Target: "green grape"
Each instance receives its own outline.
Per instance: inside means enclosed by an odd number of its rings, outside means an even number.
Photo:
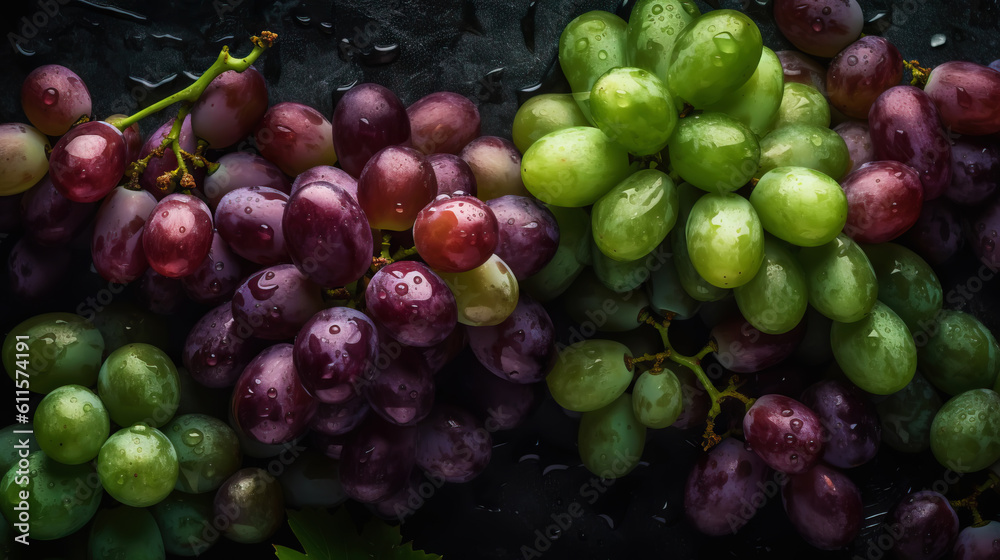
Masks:
[[[87,462],[95,458],[110,434],[110,420],[109,415],[102,401],[90,389],[77,385],[65,385],[52,391],[43,398],[35,412],[35,435],[41,449],[52,459],[62,463],[74,465]]]
[[[818,247],[809,247],[801,249],[798,256],[805,272],[810,304],[819,312],[835,321],[850,323],[861,320],[874,307],[878,294],[878,284],[872,267],[861,248],[848,237],[842,234],[831,242]]]
[[[802,167],[814,170],[838,180],[842,178],[850,168],[851,162],[847,146],[840,134],[828,128],[810,124],[790,124],[772,131],[760,140],[761,153],[760,164],[755,176],[759,178],[769,171],[779,167]]]
[[[24,424],[13,424],[0,428],[0,476],[8,471],[10,467],[18,463],[19,457],[26,457],[40,449],[34,434],[34,426],[31,422]],[[14,433],[19,431],[27,433]]]
[[[603,284],[591,268],[583,272],[564,294],[562,299],[563,307],[567,314],[579,327],[584,336],[589,336],[598,331],[605,332],[621,332],[630,331],[642,324],[638,317],[642,310],[650,304],[644,290],[638,290],[622,293],[615,292]]]
[[[697,108],[719,101],[728,93],[743,85],[752,76],[758,65],[763,45],[760,32],[756,24],[744,14],[735,10],[722,9],[711,11],[700,16],[683,30],[675,43],[666,77],[667,85],[675,96]]]
[[[647,259],[642,258],[631,261],[623,262],[612,259],[600,251],[595,244],[593,248],[593,271],[602,284],[616,293],[625,293],[639,288],[650,275],[650,269],[647,265]]]
[[[634,414],[630,394],[624,393],[605,407],[585,413],[581,417],[578,435],[578,446],[581,458],[588,470],[606,480],[620,478],[632,471],[641,459],[646,437],[646,428],[639,422]]]
[[[763,175],[755,187],[749,199],[759,217],[764,229],[769,233],[794,245],[805,247],[817,247],[830,242],[838,236],[846,223],[848,206],[846,196],[838,183],[830,177],[820,172],[802,167],[778,167]]]
[[[541,94],[532,97],[519,107],[515,115],[512,126],[512,139],[515,145],[522,154],[536,141],[543,136],[554,131],[576,126],[591,126],[571,94]]]
[[[483,264],[473,269],[457,273],[437,272],[448,285],[456,299],[459,323],[472,326],[485,326],[496,325],[504,321],[513,311],[517,304],[519,293],[519,285],[512,272],[499,256],[494,254]]]
[[[592,209],[592,233],[597,247],[607,256],[618,261],[632,261],[643,258],[659,245],[674,226],[677,220],[679,201],[674,182],[663,172],[652,169],[645,169],[632,174],[599,199]]]
[[[102,495],[101,485],[95,476],[93,467],[88,463],[77,465],[66,465],[53,460],[42,451],[38,451],[23,459],[5,474],[0,482],[0,509],[8,522],[21,533],[29,532],[31,540],[52,540],[62,538],[79,530],[93,517],[99,507]]]
[[[746,125],[756,135],[761,138],[773,127],[782,98],[784,78],[783,69],[777,55],[770,48],[764,47],[756,69],[751,77],[742,86],[727,94],[717,101],[704,107],[705,110],[724,113]]]
[[[930,447],[930,436],[932,421],[943,404],[937,392],[918,371],[906,387],[888,396],[876,405],[882,428],[882,442],[895,450],[908,453],[919,453]]]
[[[143,343],[155,345],[161,341],[169,339],[168,327],[163,317],[141,308],[129,302],[116,300],[103,308],[100,313],[90,312],[91,316],[86,317],[100,330],[105,344],[105,355],[127,344],[134,343]]]
[[[623,146],[630,153],[641,156],[655,154],[664,149],[678,121],[676,105],[666,86],[660,78],[644,69],[631,67],[613,68],[600,77],[594,85],[590,96],[590,105],[594,122],[609,138]]]
[[[691,260],[686,239],[686,227],[677,227],[671,235],[671,246],[673,250],[673,260],[680,285],[691,298],[700,302],[718,301],[730,294],[730,289],[718,287],[710,283],[699,274]]]
[[[878,281],[879,299],[899,315],[914,335],[919,337],[926,324],[933,322],[942,307],[943,291],[939,279],[929,264],[913,251],[895,243],[881,243],[883,244],[861,246],[871,262]]]
[[[734,289],[734,296],[742,314],[752,326],[767,334],[781,334],[789,331],[801,322],[808,307],[808,289],[806,284],[805,273],[788,246],[783,242],[771,236],[765,236],[764,246],[765,252],[763,262],[759,271],[751,281]]]
[[[830,341],[834,356],[838,364],[850,380],[861,389],[874,394],[887,395],[903,389],[913,379],[917,364],[917,351],[909,332],[902,320],[889,308],[877,300],[870,312],[857,321],[846,323],[834,320],[831,330]]]
[[[930,445],[932,452],[941,465],[958,473],[975,472],[988,467],[1000,459],[1000,395],[989,389],[973,389],[952,397],[941,408],[936,415],[931,426]]]
[[[110,354],[102,366],[97,380],[98,394],[106,406],[112,421],[125,428],[141,421],[155,428],[163,425],[171,419],[179,406],[180,390],[178,372],[171,359],[160,348],[144,343],[137,343],[123,346]]]
[[[1000,348],[990,330],[972,315],[962,311],[943,310],[938,313],[933,322],[925,325],[929,330],[914,333],[914,339],[919,343],[918,354],[923,373],[934,386],[951,396],[973,389],[994,387],[1000,370]]]
[[[179,473],[175,487],[179,491],[191,493],[204,493],[217,489],[227,478],[242,466],[242,458],[238,436],[226,423],[212,417],[200,414],[189,414],[175,418],[163,428],[163,433],[169,439],[177,454]]]
[[[669,155],[674,171],[686,181],[703,190],[714,193],[731,192],[746,184],[753,176],[759,164],[760,148],[756,136],[746,125],[723,113],[706,112],[682,118],[669,142]]]
[[[4,368],[19,389],[27,388],[34,392],[45,394],[60,386],[68,384],[91,385],[96,381],[104,349],[104,342],[99,330],[79,315],[68,313],[47,313],[30,318],[17,325],[8,334],[2,347]]]
[[[685,27],[702,14],[694,2],[687,0],[639,0],[632,9],[626,30],[626,60],[628,65],[643,68],[662,78],[666,76],[675,42]]]
[[[681,383],[671,369],[665,369],[655,374],[650,371],[643,372],[636,380],[632,395],[632,406],[635,417],[643,426],[656,429],[668,427],[675,422],[681,413],[683,403]]]
[[[699,275],[718,288],[734,288],[752,280],[762,263],[764,255],[764,238],[760,220],[750,203],[741,196],[734,194],[717,194],[709,193],[699,199],[692,209],[686,226],[687,248],[691,261]]]
[[[524,154],[521,164],[522,180],[530,193],[545,203],[568,207],[579,207],[591,205],[631,173],[628,152],[598,129],[590,127],[570,127],[549,133],[536,141]]]
[[[0,124],[0,156],[3,160],[3,165],[0,169],[0,196],[9,196],[24,192],[39,182],[47,174],[49,167],[48,155],[51,151],[51,145],[46,135],[30,125],[19,123]]]
[[[682,284],[676,262],[676,255],[671,253],[672,236],[669,236],[657,250],[656,255],[646,287],[650,305],[655,312],[661,315],[674,314],[678,320],[692,318],[699,308],[700,302],[689,295]],[[687,265],[690,272],[697,276],[688,259]],[[703,284],[714,290],[718,289],[700,280]],[[684,248],[686,254],[686,242]]]
[[[796,82],[788,82],[784,84],[781,102],[774,128],[775,130],[790,124],[809,124],[829,128],[831,121],[831,115],[829,105],[826,99],[820,91],[814,87]]]
[[[100,451],[97,461],[97,469],[102,484],[111,496],[124,504],[136,507],[145,507],[156,503],[163,499],[174,489],[178,476],[178,459],[176,451],[170,441],[161,431],[140,423],[128,428],[124,428],[111,435]]]
[[[163,560],[166,556],[164,544],[161,533],[153,516],[148,509],[125,506],[121,506],[113,509],[106,509],[97,514],[91,530],[89,544],[89,558],[93,560]]]
[[[590,339],[572,344],[559,352],[554,364],[545,380],[553,397],[560,406],[569,410],[581,412],[596,410],[610,404],[626,390],[632,380],[631,354],[626,346],[618,342],[599,339]]]
[[[558,58],[563,72],[567,79],[574,97],[587,119],[592,122],[589,103],[590,92],[598,78],[612,68],[625,66],[626,50],[626,22],[616,15],[602,10],[594,10],[583,14],[572,20],[564,29],[560,37]]]
[[[158,527],[165,551],[170,554],[187,557],[199,556],[216,542],[219,534],[212,526],[213,520],[213,495],[209,493],[203,494],[189,494],[175,490],[168,497],[149,508]]]
[[[550,205],[546,205],[556,218],[559,232],[559,242],[555,255],[539,272],[523,281],[521,287],[533,298],[541,302],[547,302],[562,294],[580,274],[591,259],[592,234],[590,229],[591,217],[583,208],[567,208]]]

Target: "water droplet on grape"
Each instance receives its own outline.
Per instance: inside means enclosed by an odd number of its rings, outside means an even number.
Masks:
[[[42,98],[44,105],[51,106],[57,103],[58,101],[59,94],[57,90],[53,88],[47,88],[44,92]]]
[[[216,356],[214,353],[207,357],[205,361],[208,366],[212,367],[216,365],[218,361]]]
[[[83,407],[83,410],[86,414],[86,412],[90,412],[93,408],[93,407],[90,403],[86,403]]]
[[[400,296],[405,296],[408,292],[408,288],[405,283],[400,283],[395,286],[395,289],[396,293]]]
[[[286,424],[290,424],[294,423],[295,419],[294,414],[293,412],[287,412],[284,417]]]
[[[822,14],[825,15],[830,15],[832,11],[832,9],[828,6],[827,6],[822,9]]]
[[[194,446],[200,443],[203,439],[203,435],[201,431],[197,429],[190,429],[183,434],[181,439],[183,443],[189,446]]]
[[[790,409],[785,409],[781,411],[781,415],[785,417],[789,417],[793,415],[793,411]]]
[[[338,325],[333,325],[329,328],[329,332],[334,335],[339,334],[341,329]]]
[[[186,232],[186,227],[182,226],[180,227],[179,228],[179,233],[183,233],[182,234]]]
[[[811,27],[814,31],[818,33],[823,31],[824,27],[824,23],[821,19],[817,18],[813,23]]]

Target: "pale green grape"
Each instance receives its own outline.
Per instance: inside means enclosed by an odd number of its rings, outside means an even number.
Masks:
[[[592,231],[596,245],[606,256],[619,261],[632,261],[644,257],[656,248],[665,238],[677,221],[679,202],[676,188],[669,176],[659,170],[645,169],[634,173],[613,188],[596,202],[592,210]]]
[[[831,115],[828,102],[821,92],[814,87],[797,82],[786,82],[783,89],[782,98],[774,128],[775,130],[790,124],[810,124],[829,128],[831,121]]]
[[[746,184],[753,176],[759,165],[760,149],[757,137],[746,125],[722,113],[706,112],[682,118],[669,142],[670,160],[674,170],[687,182],[705,191],[716,193],[731,192]]]
[[[933,322],[925,323],[926,330],[914,333],[914,338],[919,344],[918,353],[921,370],[932,384],[949,395],[955,395],[976,388],[994,388],[1000,369],[1000,348],[990,329],[973,316],[963,311],[942,310],[935,317]]]
[[[848,378],[861,389],[879,395],[887,395],[903,389],[913,378],[917,364],[917,351],[909,332],[902,320],[889,308],[877,300],[870,312],[859,320],[851,323],[833,322],[830,339],[835,359]]]
[[[638,318],[641,311],[650,304],[645,292],[639,289],[619,294],[603,284],[592,269],[588,269],[578,277],[562,297],[563,307],[568,315],[579,327],[584,336],[591,336],[595,331],[612,332],[620,332],[631,331],[641,324]]]
[[[625,293],[640,287],[650,274],[650,269],[647,265],[645,258],[625,262],[612,259],[603,253],[594,244],[593,249],[593,271],[602,284],[613,291],[619,293]]]
[[[165,549],[160,530],[150,511],[144,508],[122,506],[116,508],[103,510],[96,516],[91,530],[89,542],[90,553],[89,558],[96,560],[115,560],[119,559],[138,560],[161,560],[165,558]]]
[[[141,421],[155,428],[166,424],[173,416],[179,406],[180,396],[180,382],[176,367],[166,353],[154,346],[142,343],[135,343],[123,346],[111,353],[101,368],[97,381],[98,393],[113,421],[120,426],[130,426]]]
[[[48,153],[51,148],[48,138],[38,130],[30,125],[19,123],[0,124],[0,160],[4,161],[0,169],[0,196],[10,196],[26,191],[40,181],[49,170]]]
[[[540,271],[522,282],[521,287],[533,298],[541,302],[549,301],[563,293],[583,270],[587,263],[591,262],[592,234],[590,228],[591,216],[583,208],[567,208],[550,205],[546,205],[556,218],[559,231],[559,242],[555,255]]]
[[[536,141],[543,136],[554,131],[575,126],[589,126],[590,124],[571,94],[541,94],[532,97],[519,107],[515,115],[512,126],[512,139],[515,145],[522,154]]]
[[[818,247],[809,247],[801,249],[798,256],[806,275],[810,304],[819,312],[835,321],[850,323],[861,320],[875,305],[878,293],[878,285],[872,266],[859,246],[845,235],[841,234],[831,242]]]
[[[558,56],[561,68],[569,83],[575,99],[588,120],[592,121],[589,104],[590,93],[597,79],[610,69],[626,65],[626,22],[616,15],[602,10],[594,10],[583,14],[572,20],[564,29],[560,37]]]
[[[789,124],[773,131],[760,140],[761,151],[760,164],[755,176],[759,178],[769,171],[778,167],[802,167],[812,169],[838,180],[844,176],[850,167],[850,157],[846,143],[838,133],[828,128],[810,124]]]
[[[633,470],[640,460],[645,445],[646,429],[635,417],[629,393],[624,393],[611,403],[601,409],[583,413],[581,418],[578,435],[578,446],[581,458],[585,466],[593,473],[605,479],[613,479],[623,477]]]
[[[546,378],[546,382],[553,397],[559,405],[566,409],[581,412],[596,410],[608,405],[620,396],[631,383],[632,375],[631,354],[626,346],[618,342],[599,339],[588,339],[560,350],[553,366]]]
[[[629,65],[643,68],[662,78],[666,76],[674,44],[684,28],[702,14],[694,2],[687,0],[639,0],[632,9],[626,31],[626,60]]]
[[[111,496],[124,504],[136,507],[150,506],[165,498],[174,488],[178,475],[178,460],[176,451],[168,438],[159,430],[140,423],[112,434],[100,450],[97,461],[97,468],[101,483]]]
[[[485,326],[496,325],[504,321],[513,311],[517,304],[519,293],[519,285],[512,272],[499,256],[493,254],[485,263],[471,270],[457,273],[437,272],[445,281],[455,297],[458,310],[458,322],[469,326]]]
[[[681,385],[676,375],[669,368],[657,373],[647,371],[641,374],[636,381],[632,395],[633,412],[637,420],[644,426],[655,429],[664,428],[674,423],[681,413],[683,402]]]
[[[97,512],[103,494],[101,486],[97,481],[91,464],[66,465],[53,460],[40,450],[27,457],[27,467],[20,472],[17,466],[10,468],[0,482],[0,510],[8,523],[28,522],[31,540],[52,540],[61,538],[80,530]],[[22,520],[19,516],[26,511],[29,519]]]
[[[778,334],[787,332],[800,323],[808,306],[808,289],[806,284],[805,273],[788,246],[783,242],[771,236],[765,236],[765,256],[760,269],[751,281],[734,289],[734,295],[740,311],[750,324],[762,332],[769,334]]]
[[[931,427],[930,446],[935,458],[945,467],[958,473],[975,472],[988,467],[1000,459],[1000,395],[989,389],[973,389],[952,397],[941,408],[935,417]]]
[[[69,313],[48,313],[32,317],[15,326],[6,336],[2,349],[2,360],[7,373],[19,388],[28,388],[33,392],[45,394],[62,385],[73,384],[90,386],[96,381],[101,364],[104,342],[100,332],[94,325],[78,315]]]
[[[717,194],[709,193],[700,198],[691,211],[686,228],[688,255],[698,274],[714,286],[722,288],[734,288],[750,281],[758,271],[764,256],[764,237],[759,218],[750,203],[741,196],[734,194]]]
[[[837,237],[846,223],[848,206],[846,196],[838,183],[823,173],[802,167],[778,167],[763,175],[750,196],[750,201],[757,213],[764,229],[773,235],[790,243],[804,247],[815,247],[828,243]]]
[[[171,442],[177,454],[179,471],[175,489],[183,492],[194,493],[203,493],[215,490],[232,474],[242,466],[242,458],[238,436],[230,426],[218,419],[202,414],[188,414],[174,419],[163,428],[163,433]]]
[[[610,70],[598,79],[591,92],[590,105],[594,122],[607,136],[624,147],[631,153],[642,156],[658,153],[665,147],[678,121],[676,105],[665,84],[655,75],[644,69],[631,67],[623,67]]]
[[[79,464],[87,462],[95,458],[110,432],[110,419],[104,404],[90,389],[77,385],[66,385],[55,389],[43,398],[34,415],[35,433],[39,446],[52,459],[65,464]]]
[[[872,265],[878,280],[878,291],[880,300],[895,311],[906,324],[915,337],[919,337],[927,325],[931,325],[938,313],[942,309],[943,291],[939,279],[929,264],[913,251],[895,243],[861,245]]]
[[[549,133],[536,141],[524,154],[521,164],[522,180],[530,193],[544,202],[558,206],[579,207],[591,205],[631,173],[627,151],[598,129],[590,127],[570,127]]]
[[[742,86],[727,94],[717,101],[706,106],[704,110],[724,113],[746,125],[756,135],[761,138],[772,128],[776,120],[783,93],[784,74],[780,61],[774,51],[764,46],[756,69],[751,77]]]

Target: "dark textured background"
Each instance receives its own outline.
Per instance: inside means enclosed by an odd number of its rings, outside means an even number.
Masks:
[[[89,84],[97,116],[137,110],[191,83],[227,43],[238,57],[250,51],[248,36],[266,29],[279,33],[279,43],[257,63],[267,80],[272,103],[297,100],[330,115],[338,90],[360,81],[374,81],[394,89],[406,105],[434,90],[453,90],[480,102],[484,134],[508,135],[519,100],[536,88],[549,92],[560,88],[556,57],[558,33],[570,19],[589,9],[607,9],[626,16],[631,4],[604,0],[462,1],[198,0],[50,0],[59,12],[50,17],[36,0],[2,0],[0,26],[6,38],[0,49],[0,122],[25,120],[18,103],[20,83],[29,71],[40,64],[57,63],[72,67]],[[913,457],[883,451],[874,462],[851,473],[864,492],[868,527],[849,552],[821,553],[805,547],[787,521],[776,496],[737,536],[714,539],[700,537],[683,519],[680,487],[697,453],[698,434],[668,430],[650,431],[643,464],[632,474],[608,487],[592,505],[581,489],[592,478],[575,455],[576,424],[549,401],[539,408],[529,427],[496,436],[494,461],[482,477],[466,485],[446,485],[402,530],[415,544],[453,559],[524,559],[522,545],[535,546],[539,535],[576,500],[584,506],[585,515],[551,541],[541,557],[587,559],[702,558],[880,558],[876,526],[887,508],[910,488],[931,487],[944,473],[928,453]],[[864,0],[866,32],[886,35],[908,59],[917,58],[927,67],[958,58],[986,64],[1000,56],[1000,8],[996,0]],[[0,325],[8,326],[42,310],[67,310],[103,285],[95,275],[82,274],[67,282],[61,298],[31,305],[0,296]],[[720,7],[744,9],[759,23],[767,45],[777,51],[789,46],[774,29],[768,0],[724,1]],[[968,248],[939,271],[946,291],[972,276],[977,265]],[[966,308],[997,330],[996,287],[988,284]],[[35,553],[82,557],[85,534],[64,543],[33,547]],[[253,548],[226,543],[206,555],[273,556],[265,544]],[[147,133],[168,117],[164,115],[142,123]],[[946,43],[933,49],[929,42],[935,33],[944,33]],[[175,330],[166,346],[174,348],[186,333]],[[285,528],[273,541],[289,545],[292,537]],[[12,33],[26,38],[17,50],[11,46]],[[181,326],[200,312],[195,309],[174,323]],[[5,261],[12,242],[0,244],[0,257]],[[957,483],[964,487],[978,482],[971,474]],[[24,27],[33,17],[44,25]]]

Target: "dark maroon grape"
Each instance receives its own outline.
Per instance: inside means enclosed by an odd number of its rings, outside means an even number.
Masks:
[[[40,245],[50,246],[65,245],[72,241],[88,224],[98,205],[94,203],[85,203],[75,202],[66,198],[56,189],[48,175],[24,193],[21,199],[23,223],[27,234]]]
[[[348,192],[355,201],[357,200],[357,180],[353,177],[341,169],[336,167],[324,165],[320,165],[308,169],[299,174],[294,180],[291,187],[290,194],[313,182],[325,182],[339,187]]]
[[[350,399],[340,403],[328,403],[320,402],[310,424],[310,428],[314,431],[333,436],[346,434],[358,427],[365,418],[370,410],[370,406],[365,398],[359,394],[354,394]]]
[[[782,490],[782,501],[789,519],[807,543],[822,550],[834,550],[842,548],[854,540],[860,530],[863,517],[862,502],[860,492],[854,483],[844,474],[822,463],[803,473],[790,475]]]
[[[437,185],[437,194],[477,196],[478,191],[474,174],[468,164],[456,155],[448,154],[431,154],[426,157],[426,161],[431,165]]]
[[[370,415],[354,435],[343,447],[340,465],[340,477],[345,493],[350,497],[365,504],[384,500],[400,490],[406,485],[415,463],[416,428],[395,426],[374,415]]]
[[[214,223],[219,233],[236,254],[254,263],[269,266],[290,260],[285,244],[282,221],[289,196],[278,190],[267,187],[241,187],[226,194],[219,202],[215,210]]]
[[[874,160],[874,152],[867,122],[855,121],[846,121],[837,125],[833,130],[839,134],[846,143],[851,161],[851,166],[848,171],[848,173],[855,171],[862,165]]]
[[[823,454],[823,436],[824,428],[818,416],[810,409],[800,402],[786,396],[770,394],[757,399],[743,418],[743,430],[747,443],[769,466],[781,472],[793,474],[805,472],[817,464]]]
[[[282,220],[282,225],[286,246],[294,264],[312,280],[324,287],[340,287],[354,282],[363,276],[372,264],[373,239],[367,218],[358,203],[344,189],[325,182],[314,182],[297,190],[289,199]]]
[[[175,313],[187,300],[180,279],[167,277],[159,274],[152,268],[148,268],[143,274],[139,282],[140,297],[147,309],[157,314],[167,315]]]
[[[460,395],[464,404],[483,421],[485,428],[490,432],[513,429],[525,421],[531,412],[536,401],[536,385],[515,383],[504,380],[494,374],[477,362],[470,368],[462,368],[457,376]],[[700,421],[704,422],[704,414]]]
[[[940,265],[952,257],[962,246],[964,241],[957,213],[953,205],[946,200],[937,200],[933,201],[925,201],[917,221],[907,234],[907,238],[913,249],[932,265]]]
[[[766,480],[771,469],[754,453],[746,449],[743,443],[728,436],[700,458],[688,476],[684,490],[684,511],[688,520],[702,533],[713,536],[719,536],[735,533],[747,523],[765,503],[779,491],[778,484]]]
[[[52,150],[49,160],[49,176],[54,185],[64,197],[73,201],[83,203],[98,201],[113,190],[124,174],[126,151],[124,136],[117,128],[103,121],[90,121],[77,126],[61,137]]]
[[[206,313],[192,328],[188,334],[182,351],[182,361],[193,379],[202,385],[214,388],[232,386],[246,366],[260,350],[259,344],[250,338],[252,331],[248,325],[240,325],[233,319],[231,303],[226,302]]]
[[[530,196],[521,178],[521,154],[510,140],[495,136],[482,136],[472,141],[463,148],[459,156],[468,163],[476,178],[477,196],[486,201],[506,195]]]
[[[781,33],[799,49],[811,55],[829,58],[835,55],[859,37],[864,21],[862,9],[856,0],[822,0],[806,3],[801,0],[775,0],[773,7],[775,21]]]
[[[8,259],[8,270],[11,290],[16,297],[34,301],[50,295],[64,280],[71,263],[71,253],[67,247],[41,247],[27,237],[23,237],[14,244]]]
[[[918,172],[924,188],[924,200],[932,200],[943,194],[951,179],[951,147],[947,135],[941,127],[937,110],[932,100],[923,90],[909,85],[893,87],[882,93],[871,107],[869,114],[870,135],[876,158],[880,160],[894,160],[908,165]]]
[[[391,423],[401,425],[414,425],[429,414],[434,403],[434,374],[412,347],[402,347],[399,355],[378,367],[370,381],[362,384],[364,395],[374,411]]]
[[[951,560],[995,560],[1000,552],[1000,522],[990,520],[979,526],[970,526],[963,529],[956,539]]]
[[[830,103],[850,118],[867,119],[870,107],[882,92],[900,83],[903,71],[902,55],[894,45],[883,37],[872,35],[867,35],[850,44],[839,53],[830,63],[827,74],[826,85]]]
[[[208,204],[214,211],[221,199],[228,193],[236,189],[244,187],[269,187],[288,194],[291,188],[287,176],[274,164],[258,155],[247,152],[232,152],[219,157],[217,170],[207,177],[204,183],[204,192],[208,200]]]
[[[103,202],[97,214],[91,246],[92,259],[96,270],[104,279],[121,284],[129,283],[140,277],[147,269],[149,265],[143,248],[142,237],[145,224],[157,203],[155,197],[147,191],[126,189],[118,186]]]
[[[357,310],[345,307],[322,309],[306,322],[296,336],[294,356],[296,366],[305,388],[322,403],[346,403],[358,395],[358,385],[371,377],[378,354],[378,334],[375,324],[365,315]]]
[[[143,229],[142,241],[145,254],[151,267],[161,275],[173,278],[179,278],[192,273],[202,264],[208,255],[212,245],[213,233],[212,215],[208,207],[202,200],[186,194],[171,194],[161,200],[153,209]]]
[[[755,372],[779,363],[793,353],[805,334],[805,323],[801,322],[788,332],[780,334],[766,334],[753,327],[740,313],[734,313],[713,327],[710,335],[717,345],[716,357],[721,365],[734,372],[745,373]]]
[[[878,451],[881,439],[881,425],[874,405],[862,391],[852,384],[837,380],[827,380],[811,385],[801,396],[800,401],[816,413],[826,430],[823,459],[831,465],[842,468],[852,468],[863,464],[872,459]]]
[[[400,146],[389,146],[373,155],[360,174],[358,182],[358,201],[373,228],[401,231],[410,229],[421,209],[433,200],[437,194],[437,188],[432,168],[421,153],[414,149]]]
[[[684,367],[672,368],[681,384],[682,398],[682,412],[671,426],[680,429],[686,429],[703,425],[711,405],[711,401],[707,393],[692,371]]]
[[[952,181],[945,193],[946,198],[959,204],[974,205],[982,203],[994,193],[1000,180],[1000,148],[995,141],[966,136],[957,139],[952,146]]]
[[[413,235],[416,248],[421,257],[432,269],[444,272],[464,272],[482,265],[493,255],[498,243],[498,224],[493,212],[483,201],[471,196],[456,196],[440,195],[419,212],[413,224]]]
[[[494,326],[467,327],[470,346],[479,362],[494,374],[508,381],[520,383],[534,383],[542,380],[548,372],[555,357],[555,328],[548,314],[542,305],[522,293],[515,309],[503,322]]]
[[[450,92],[434,92],[418,100],[408,107],[406,111],[410,125],[410,137],[413,147],[425,154],[439,153],[456,155],[470,142],[481,135],[481,125],[479,111],[475,104],[464,96]]]
[[[826,96],[827,94],[826,86],[827,68],[810,57],[798,51],[792,50],[784,50],[775,52],[782,66],[785,82],[795,82],[814,87]]]
[[[237,289],[232,299],[232,310],[234,319],[240,324],[249,325],[255,337],[271,340],[291,339],[311,317],[324,307],[320,288],[303,275],[293,264],[281,264],[258,271],[245,280]]]
[[[935,560],[942,557],[950,550],[959,533],[959,518],[947,498],[938,492],[925,490],[911,493],[906,496],[890,511],[885,523],[895,538],[892,548],[893,553],[901,560]]]
[[[848,214],[844,232],[854,240],[863,243],[881,243],[893,240],[912,227],[919,217],[923,204],[924,189],[918,173],[910,167],[897,161],[886,160],[866,163],[840,181],[848,202]]]
[[[1000,74],[990,68],[971,62],[954,60],[946,62],[933,68],[923,89],[937,107],[943,125],[950,130],[960,134],[985,135],[1000,132]]]
[[[397,261],[380,269],[371,279],[365,291],[365,298],[368,314],[395,339],[410,346],[427,347],[443,341],[451,332],[457,323],[457,305],[451,290],[444,281],[424,264],[414,261]]]
[[[447,482],[458,483],[468,482],[480,474],[489,463],[492,453],[492,438],[490,434],[476,418],[464,409],[451,405],[436,405],[430,415],[420,422],[417,427],[416,462],[419,467],[433,476],[440,478]]]
[[[227,538],[240,543],[259,543],[265,541],[283,525],[285,518],[285,503],[279,481],[267,471],[256,467],[247,467],[236,472],[225,481],[216,492],[213,503],[213,520],[220,520],[219,527]],[[202,534],[209,534],[209,528],[206,524]],[[193,535],[193,542],[199,542]]]
[[[50,136],[60,136],[66,133],[81,117],[90,116],[92,108],[92,100],[88,89],[82,79],[70,69],[63,66],[51,64],[38,67],[29,73],[22,84],[20,97],[22,109],[33,126],[43,133]]]
[[[410,122],[403,104],[391,90],[377,84],[363,83],[352,87],[341,99],[335,108],[332,119],[334,127],[333,144],[342,168],[351,176],[359,178],[368,161],[377,153],[388,146],[402,144],[410,138]]]
[[[316,411],[318,403],[303,387],[293,362],[293,346],[283,343],[269,347],[256,356],[247,366],[236,381],[232,398],[232,410],[234,418],[243,432],[259,442],[266,444],[278,444],[291,441],[304,433]]]
[[[309,168],[319,165],[333,165],[337,159],[333,144],[333,132],[331,123],[321,114],[311,107],[299,103],[283,102],[271,107],[261,120],[255,131],[256,144],[262,156],[275,164],[287,175],[295,176]]]
[[[192,127],[195,135],[208,143],[208,147],[215,149],[227,148],[246,138],[263,117],[268,107],[268,97],[266,84],[262,75],[252,66],[242,72],[226,71],[214,78],[191,109]]]
[[[179,184],[180,177],[174,177],[173,182],[163,185],[157,183],[165,173],[172,173],[178,168],[177,157],[172,149],[165,148],[162,156],[150,158],[144,170],[139,177],[139,183],[142,188],[150,192],[159,200],[173,192],[173,186]],[[163,140],[170,132],[174,124],[175,119],[171,118],[162,125],[147,139],[139,153],[139,158],[144,158],[161,147]],[[197,140],[191,128],[191,116],[187,115],[182,123],[179,134],[178,143],[181,150],[190,153],[195,153],[197,146]],[[185,162],[197,185],[204,185],[205,175],[205,170]]]
[[[200,266],[190,274],[180,279],[188,297],[195,302],[210,305],[217,305],[225,301],[228,302],[244,277],[244,265],[242,259],[234,253],[219,233],[215,231],[213,235],[212,244],[208,254]]]
[[[555,217],[549,209],[536,199],[517,195],[506,195],[486,201],[497,219],[499,230],[499,240],[496,253],[510,268],[518,280],[523,280],[537,273],[554,257],[559,244],[559,230]]]

